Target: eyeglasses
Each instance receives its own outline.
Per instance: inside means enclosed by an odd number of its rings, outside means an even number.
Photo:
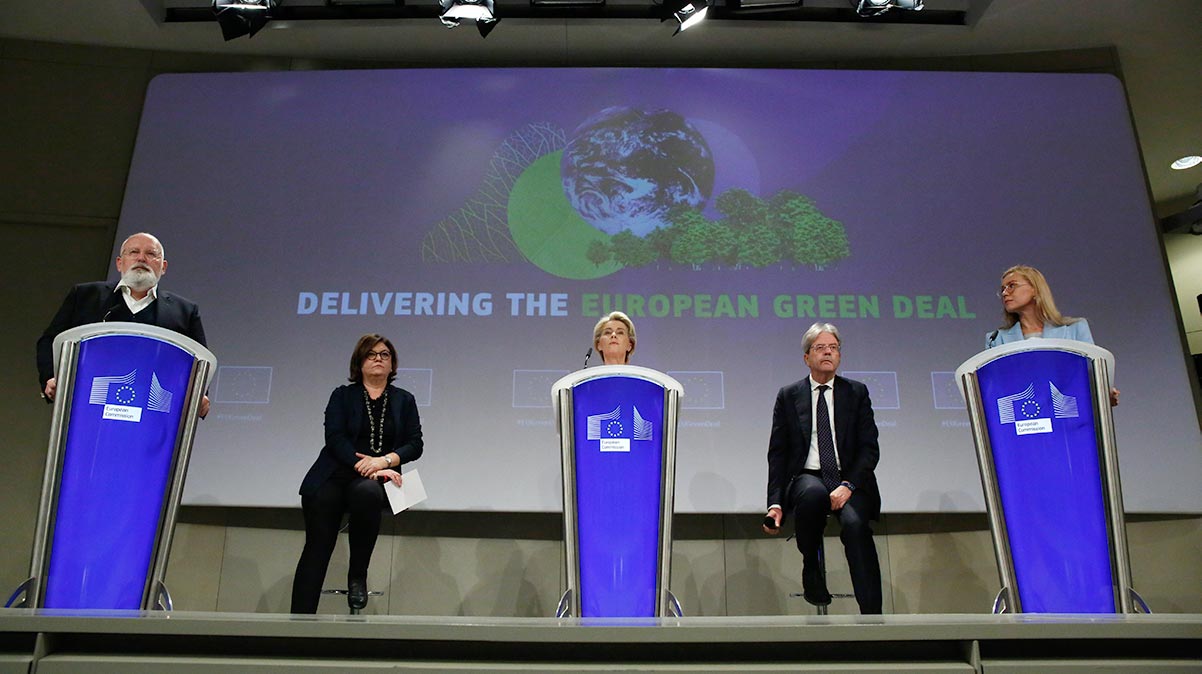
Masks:
[[[122,257],[134,258],[144,253],[147,259],[154,260],[162,259],[162,253],[156,249],[151,249],[144,251],[138,248],[131,248],[121,252]]]
[[[391,352],[386,350],[387,351],[371,351],[367,353],[365,359],[368,360],[390,361],[392,357]]]
[[[810,347],[810,352],[823,352],[840,353],[840,346],[837,344],[827,344],[821,345],[815,344]]]
[[[1012,281],[1002,285],[996,294],[999,298],[1008,293],[1013,293],[1016,288],[1029,285],[1031,284],[1028,283],[1016,281]]]

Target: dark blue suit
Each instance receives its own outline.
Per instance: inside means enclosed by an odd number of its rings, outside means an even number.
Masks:
[[[880,613],[882,605],[880,570],[869,520],[879,518],[881,499],[874,472],[879,459],[878,433],[867,387],[859,382],[836,375],[832,392],[835,442],[841,468],[841,478],[857,487],[838,515],[842,525],[841,533],[856,595],[862,613]],[[780,389],[776,400],[768,452],[767,505],[781,505],[784,515],[793,514],[798,549],[808,561],[817,553],[830,510],[829,493],[819,478],[803,472],[813,430],[811,382],[809,377]]]

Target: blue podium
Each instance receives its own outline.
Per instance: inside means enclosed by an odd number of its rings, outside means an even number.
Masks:
[[[54,339],[57,389],[29,578],[8,602],[31,608],[80,609],[171,609],[171,601],[163,580],[200,403],[217,363],[212,353],[189,337],[162,328],[134,323],[111,322],[87,325],[65,331]]]
[[[676,429],[683,389],[674,378],[651,369],[625,365],[593,367],[567,375],[553,385],[552,392],[562,451],[564,532],[566,588],[556,613],[562,617],[655,617],[681,614],[680,606],[669,591],[674,490]]]
[[[1113,420],[1108,396],[1115,358],[1108,350],[1082,342],[1054,339],[1032,339],[987,350],[965,361],[955,372],[969,412],[1002,587],[994,604],[994,612],[1057,613],[1134,613],[1136,600],[1147,611],[1147,607],[1132,589]]]

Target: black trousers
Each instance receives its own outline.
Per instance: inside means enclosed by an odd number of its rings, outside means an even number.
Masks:
[[[882,591],[880,567],[868,513],[867,496],[856,490],[840,511],[834,513],[841,523],[841,536],[856,598],[862,614],[882,614]],[[792,484],[790,499],[793,510],[796,543],[806,565],[815,564],[828,516],[832,514],[830,507],[830,494],[820,477],[804,472]]]
[[[383,508],[387,501],[382,483],[355,475],[335,474],[321,486],[315,494],[302,497],[306,535],[305,544],[296,569],[292,591],[291,613],[316,613],[329,562],[334,549],[344,513],[349,513],[349,526],[348,530],[350,551],[348,578],[366,579],[369,562],[380,530]]]

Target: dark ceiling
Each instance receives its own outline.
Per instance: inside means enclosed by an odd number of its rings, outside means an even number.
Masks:
[[[436,0],[402,3],[367,0],[284,0],[285,12],[254,37],[224,42],[216,24],[205,15],[210,0],[3,0],[0,38],[98,45],[164,51],[218,53],[246,59],[246,69],[256,68],[255,59],[289,59],[288,68],[401,66],[628,66],[860,68],[1087,71],[1120,73],[1125,84],[1158,216],[1170,215],[1188,207],[1202,178],[1202,167],[1174,172],[1168,165],[1181,155],[1202,153],[1202,0],[928,0],[922,13],[895,10],[878,20],[859,19],[845,0],[806,0],[802,5],[781,10],[737,10],[734,0],[721,0],[707,22],[674,37],[675,21],[661,21],[664,9],[651,0],[610,0],[598,7],[534,6],[523,0],[497,0],[501,20],[486,39],[470,28],[446,30],[437,19]],[[1099,63],[1098,53],[1110,54],[1109,63]]]

